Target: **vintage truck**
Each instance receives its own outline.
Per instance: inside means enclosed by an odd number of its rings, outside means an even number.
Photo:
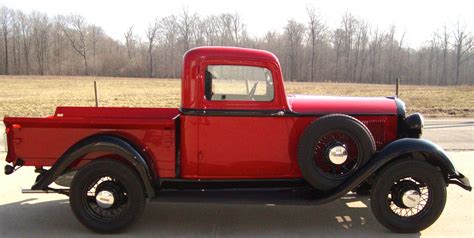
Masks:
[[[419,114],[406,115],[405,104],[397,97],[339,97],[286,95],[280,65],[276,56],[268,51],[227,47],[202,47],[189,50],[183,59],[181,108],[173,108],[58,107],[53,116],[43,118],[5,117],[8,152],[6,158],[5,174],[10,174],[22,166],[34,166],[38,176],[30,191],[58,192],[69,196],[71,209],[80,222],[93,231],[107,233],[116,232],[130,224],[141,214],[147,201],[164,199],[204,202],[206,197],[220,202],[229,200],[247,202],[262,195],[268,199],[262,201],[286,204],[294,198],[310,206],[336,200],[351,191],[370,193],[371,209],[380,223],[395,232],[417,232],[428,227],[436,221],[445,206],[447,184],[454,184],[471,191],[469,180],[455,168],[443,149],[429,141],[422,139],[423,117]]]

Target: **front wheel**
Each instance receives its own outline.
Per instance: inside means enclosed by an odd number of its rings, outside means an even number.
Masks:
[[[372,210],[375,216],[380,223],[392,231],[402,233],[411,233],[418,232],[432,225],[440,216],[444,208],[446,201],[446,185],[441,172],[435,167],[425,161],[404,159],[390,164],[378,174],[378,178],[372,188],[371,201]]]
[[[94,161],[86,165],[78,171],[71,183],[70,196],[70,205],[76,217],[83,225],[92,230],[101,233],[110,233],[117,232],[133,222],[143,211],[145,203],[145,195],[142,183],[135,171],[128,166],[118,161],[105,159]]]

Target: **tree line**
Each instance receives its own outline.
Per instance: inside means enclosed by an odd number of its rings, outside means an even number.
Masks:
[[[165,78],[176,78],[180,76],[182,55],[189,49],[199,46],[233,46],[255,48],[271,51],[279,57],[285,79],[289,81],[379,83],[393,83],[396,78],[401,78],[405,84],[453,85],[474,84],[474,45],[472,32],[467,31],[467,25],[458,22],[452,25],[440,26],[424,44],[416,48],[409,47],[405,40],[406,33],[401,31],[393,24],[386,32],[347,11],[343,16],[339,25],[334,29],[327,26],[318,11],[312,6],[306,7],[307,22],[300,22],[290,19],[281,31],[269,31],[261,36],[250,36],[247,32],[247,27],[239,13],[227,13],[203,16],[191,12],[185,7],[179,13],[153,19],[146,29],[136,29],[132,24],[123,35],[123,39],[114,39],[104,33],[103,28],[89,22],[78,14],[49,16],[43,13],[35,11],[27,14],[19,10],[10,9],[4,6],[0,10],[0,74],[43,75],[78,75]],[[144,37],[140,37],[140,32],[144,32]]]

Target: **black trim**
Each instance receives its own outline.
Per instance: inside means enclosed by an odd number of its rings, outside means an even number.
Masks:
[[[160,189],[181,189],[185,190],[200,189],[237,189],[260,188],[292,188],[309,187],[308,183],[303,179],[243,179],[239,180],[205,179],[192,180],[190,179],[160,179]]]
[[[180,177],[181,169],[181,161],[180,146],[181,140],[180,129],[180,125],[181,123],[179,117],[175,119],[175,159],[175,173],[176,177]]]
[[[448,182],[450,184],[455,184],[469,191],[473,190],[472,189],[471,185],[470,187],[470,182],[468,178],[466,177],[461,173],[458,174],[460,175],[454,175],[449,177]]]
[[[287,112],[294,115],[292,116],[301,117],[311,117],[316,116],[321,117],[319,116],[324,116],[332,114],[342,114],[355,117],[358,116],[394,116],[397,114],[391,113],[376,113],[378,112],[370,113],[360,113],[340,112],[331,112],[305,113],[301,113],[289,111],[291,112]]]
[[[386,97],[394,100],[397,108],[397,138],[403,138],[403,136],[405,133],[405,126],[406,108],[405,104],[403,101],[396,97]]]
[[[281,116],[276,114],[279,112],[283,110],[246,110],[238,109],[234,110],[228,109],[194,109],[180,108],[180,110],[184,115],[193,116],[235,116],[258,117],[279,116]]]
[[[42,190],[47,189],[50,184],[59,176],[75,161],[90,153],[100,151],[106,151],[120,156],[128,161],[136,170],[143,181],[148,197],[154,197],[155,192],[151,182],[153,179],[153,171],[149,169],[149,167],[144,157],[130,144],[124,140],[115,136],[103,135],[98,135],[87,138],[79,142],[66,151],[56,162],[51,168],[50,170],[46,170],[39,178],[36,183],[32,186],[31,190]]]
[[[256,189],[237,189],[215,190],[207,190],[203,191],[199,190],[162,190],[158,196],[151,200],[151,202],[162,203],[192,203],[201,204],[205,203],[210,204],[229,204],[276,205],[313,205],[312,200],[314,192],[311,188],[298,188],[294,189],[288,188],[280,188],[276,189],[268,188],[267,189],[260,188]]]
[[[189,116],[225,116],[248,117],[318,117],[327,115],[332,114],[336,114],[333,112],[301,113],[295,112],[288,110],[255,110],[233,109],[196,109],[180,108],[181,114]],[[384,113],[353,113],[337,112],[337,114],[344,114],[352,116],[394,116],[398,114]]]

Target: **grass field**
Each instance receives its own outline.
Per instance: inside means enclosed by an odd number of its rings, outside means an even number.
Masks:
[[[125,78],[80,77],[32,76],[0,76],[0,118],[5,115],[16,116],[41,116],[52,115],[57,105],[69,106],[94,106],[93,80],[98,82],[100,106],[151,107],[179,107],[180,101],[180,80],[174,79],[147,79]],[[429,117],[470,117],[474,116],[474,86],[439,87],[435,86],[408,86],[402,85],[400,89],[400,98],[405,101],[409,112],[420,112]],[[287,93],[325,95],[376,96],[385,96],[394,95],[394,85],[343,84],[339,83],[305,83],[287,82],[286,87]]]

